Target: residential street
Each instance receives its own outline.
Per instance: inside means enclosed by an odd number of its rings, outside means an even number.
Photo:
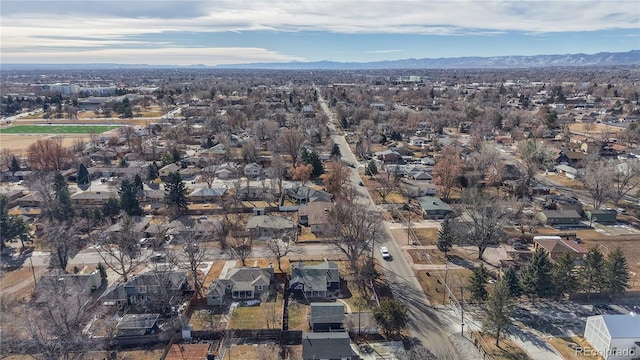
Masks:
[[[401,256],[402,252],[396,241],[394,241],[387,222],[384,222],[385,241],[382,245],[387,246],[391,255],[395,255],[392,261],[384,261],[379,251],[373,251],[378,262],[385,268],[385,276],[396,298],[408,307],[410,319],[408,328],[415,340],[426,347],[437,356],[457,354],[449,339],[449,335],[442,328],[436,312],[430,305],[426,296],[422,290],[406,258]],[[323,110],[330,120],[328,126],[332,135],[333,141],[339,145],[342,159],[350,163],[357,164],[356,158],[349,147],[345,137],[335,133],[335,115],[329,109],[324,99],[320,97],[319,101]],[[367,204],[376,211],[377,207],[366,188],[356,185],[362,181],[357,169],[352,170],[351,181],[359,191],[363,203]],[[320,94],[320,89],[316,91]]]

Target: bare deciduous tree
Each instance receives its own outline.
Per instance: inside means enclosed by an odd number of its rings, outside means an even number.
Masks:
[[[465,226],[466,230],[458,237],[462,243],[473,245],[478,247],[478,259],[482,260],[484,252],[488,246],[498,242],[503,234],[503,227],[509,218],[510,213],[509,209],[504,200],[495,195],[474,187],[467,190],[462,198],[465,199],[465,213],[471,221]]]
[[[282,238],[272,238],[267,241],[266,246],[268,251],[273,255],[276,260],[278,267],[279,271],[282,272],[281,263],[281,259],[286,256],[290,253],[294,252],[291,236],[285,236]]]
[[[125,215],[118,225],[119,229],[105,234],[103,238],[99,240],[98,254],[108,267],[119,275],[123,276],[124,282],[128,281],[128,276],[138,265],[144,261],[138,241],[143,235],[135,230],[135,225],[132,219]]]
[[[332,226],[328,233],[329,236],[333,237],[332,244],[338,251],[346,255],[352,270],[355,271],[358,269],[358,262],[369,251],[375,246],[375,242],[382,236],[382,227],[379,214],[369,209],[365,205],[358,203],[353,203],[339,198],[333,209],[329,211],[328,219]]]
[[[613,184],[613,177],[612,170],[606,162],[602,161],[593,161],[586,164],[583,181],[583,185],[590,195],[592,200],[592,205],[594,209],[599,209],[609,197]]]
[[[54,138],[39,140],[32,144],[27,149],[29,162],[34,169],[51,171],[64,169],[64,165],[70,160],[72,155],[70,151],[63,146],[61,137],[54,137]]]
[[[298,165],[298,160],[300,152],[302,148],[306,141],[306,137],[302,131],[296,128],[292,128],[290,129],[286,129],[279,137],[278,141],[284,153],[291,156],[292,162],[294,167]]]
[[[453,147],[447,147],[442,151],[442,155],[436,162],[433,171],[434,183],[439,186],[441,195],[444,199],[448,199],[450,197],[453,190],[459,183],[459,178],[462,174],[462,161],[458,150]]]
[[[77,284],[69,279],[61,280],[55,276],[51,276],[40,279],[37,297],[44,300],[36,305],[25,305],[23,323],[26,331],[36,346],[33,356],[44,360],[57,359],[73,359],[81,356],[91,349],[92,343],[84,328],[92,316],[96,315],[94,311],[88,311],[89,294]]]
[[[246,260],[250,255],[252,251],[252,240],[249,236],[248,238],[232,238],[228,240],[229,244],[231,245],[232,255],[237,258],[241,260],[243,268],[246,264]]]
[[[610,194],[611,199],[614,203],[617,206],[624,197],[632,191],[640,186],[640,166],[637,162],[631,161],[626,161],[615,165],[614,165],[611,172],[613,177],[612,180],[612,184]]]
[[[65,223],[60,223],[54,220],[51,220],[46,225],[46,230],[43,239],[45,245],[51,250],[52,254],[50,258],[50,266],[55,267],[59,267],[62,271],[66,271],[68,261],[76,255],[81,248],[81,241],[79,235],[79,229],[75,226],[71,226]]]

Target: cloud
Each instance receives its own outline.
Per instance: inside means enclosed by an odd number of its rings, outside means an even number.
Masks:
[[[168,48],[142,49],[75,49],[67,51],[45,51],[15,52],[3,53],[2,61],[6,63],[90,63],[94,62],[107,63],[138,64],[160,65],[164,64],[183,65],[203,64],[211,66],[222,64],[235,64],[261,62],[278,62],[305,61],[304,58],[287,55],[261,48],[243,48],[237,47],[215,48],[189,48],[172,47]]]
[[[637,0],[585,1],[536,0],[532,1],[497,0],[493,1],[463,0],[371,0],[366,2],[349,0],[295,0],[223,0],[209,1],[135,0],[131,1],[111,0],[2,0],[0,50],[3,54],[3,62],[9,58],[5,55],[28,51],[55,56],[56,48],[64,52],[127,48],[179,48],[187,46],[177,42],[162,39],[162,35],[173,32],[198,34],[210,38],[207,42],[190,41],[189,47],[221,48],[230,44],[216,44],[216,34],[222,32],[239,32],[250,37],[253,32],[345,34],[395,34],[461,36],[475,35],[492,36],[515,32],[531,35],[597,31],[615,29],[637,29],[640,19]],[[262,44],[244,44],[247,48],[264,48]]]

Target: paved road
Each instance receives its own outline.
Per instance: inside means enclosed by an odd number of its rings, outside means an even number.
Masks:
[[[383,267],[385,272],[385,276],[393,292],[396,299],[404,303],[408,307],[410,321],[408,325],[408,329],[415,340],[423,345],[436,355],[458,354],[449,340],[449,335],[443,330],[435,310],[431,307],[410,266],[405,257],[401,256],[402,252],[397,242],[393,240],[388,224],[384,222],[385,239],[383,244],[388,247],[391,254],[399,254],[391,261],[384,261],[379,251],[374,252],[376,258]],[[333,140],[340,148],[342,159],[353,164],[358,163],[344,136],[336,134],[334,123],[337,123],[334,112],[330,111],[324,99],[320,97],[319,102],[322,109],[326,114],[330,121],[328,125]],[[356,186],[360,195],[360,201],[368,205],[373,209],[378,209],[365,187]],[[357,169],[353,169],[351,176],[352,183],[357,184],[362,181]],[[315,90],[321,95],[320,88]]]

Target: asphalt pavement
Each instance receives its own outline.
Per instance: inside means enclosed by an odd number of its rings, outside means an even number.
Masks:
[[[397,243],[393,238],[387,223],[384,222],[384,240],[382,244],[376,244],[376,248],[382,245],[387,247],[392,255],[396,255],[391,262],[383,260],[379,251],[374,251],[375,257],[384,269],[385,277],[396,299],[407,305],[409,316],[409,322],[407,327],[416,343],[423,345],[436,355],[461,358],[449,339],[449,335],[444,331],[436,312],[431,306],[402,251]],[[320,97],[319,101],[322,109],[329,118],[328,126],[333,140],[340,148],[342,160],[354,164],[358,163],[344,136],[338,135],[335,131],[336,116],[328,107],[324,99]],[[378,210],[366,187],[356,186],[363,180],[355,167],[351,173],[351,181],[355,186],[360,195],[360,200],[374,210]],[[321,93],[318,88],[317,93]]]

